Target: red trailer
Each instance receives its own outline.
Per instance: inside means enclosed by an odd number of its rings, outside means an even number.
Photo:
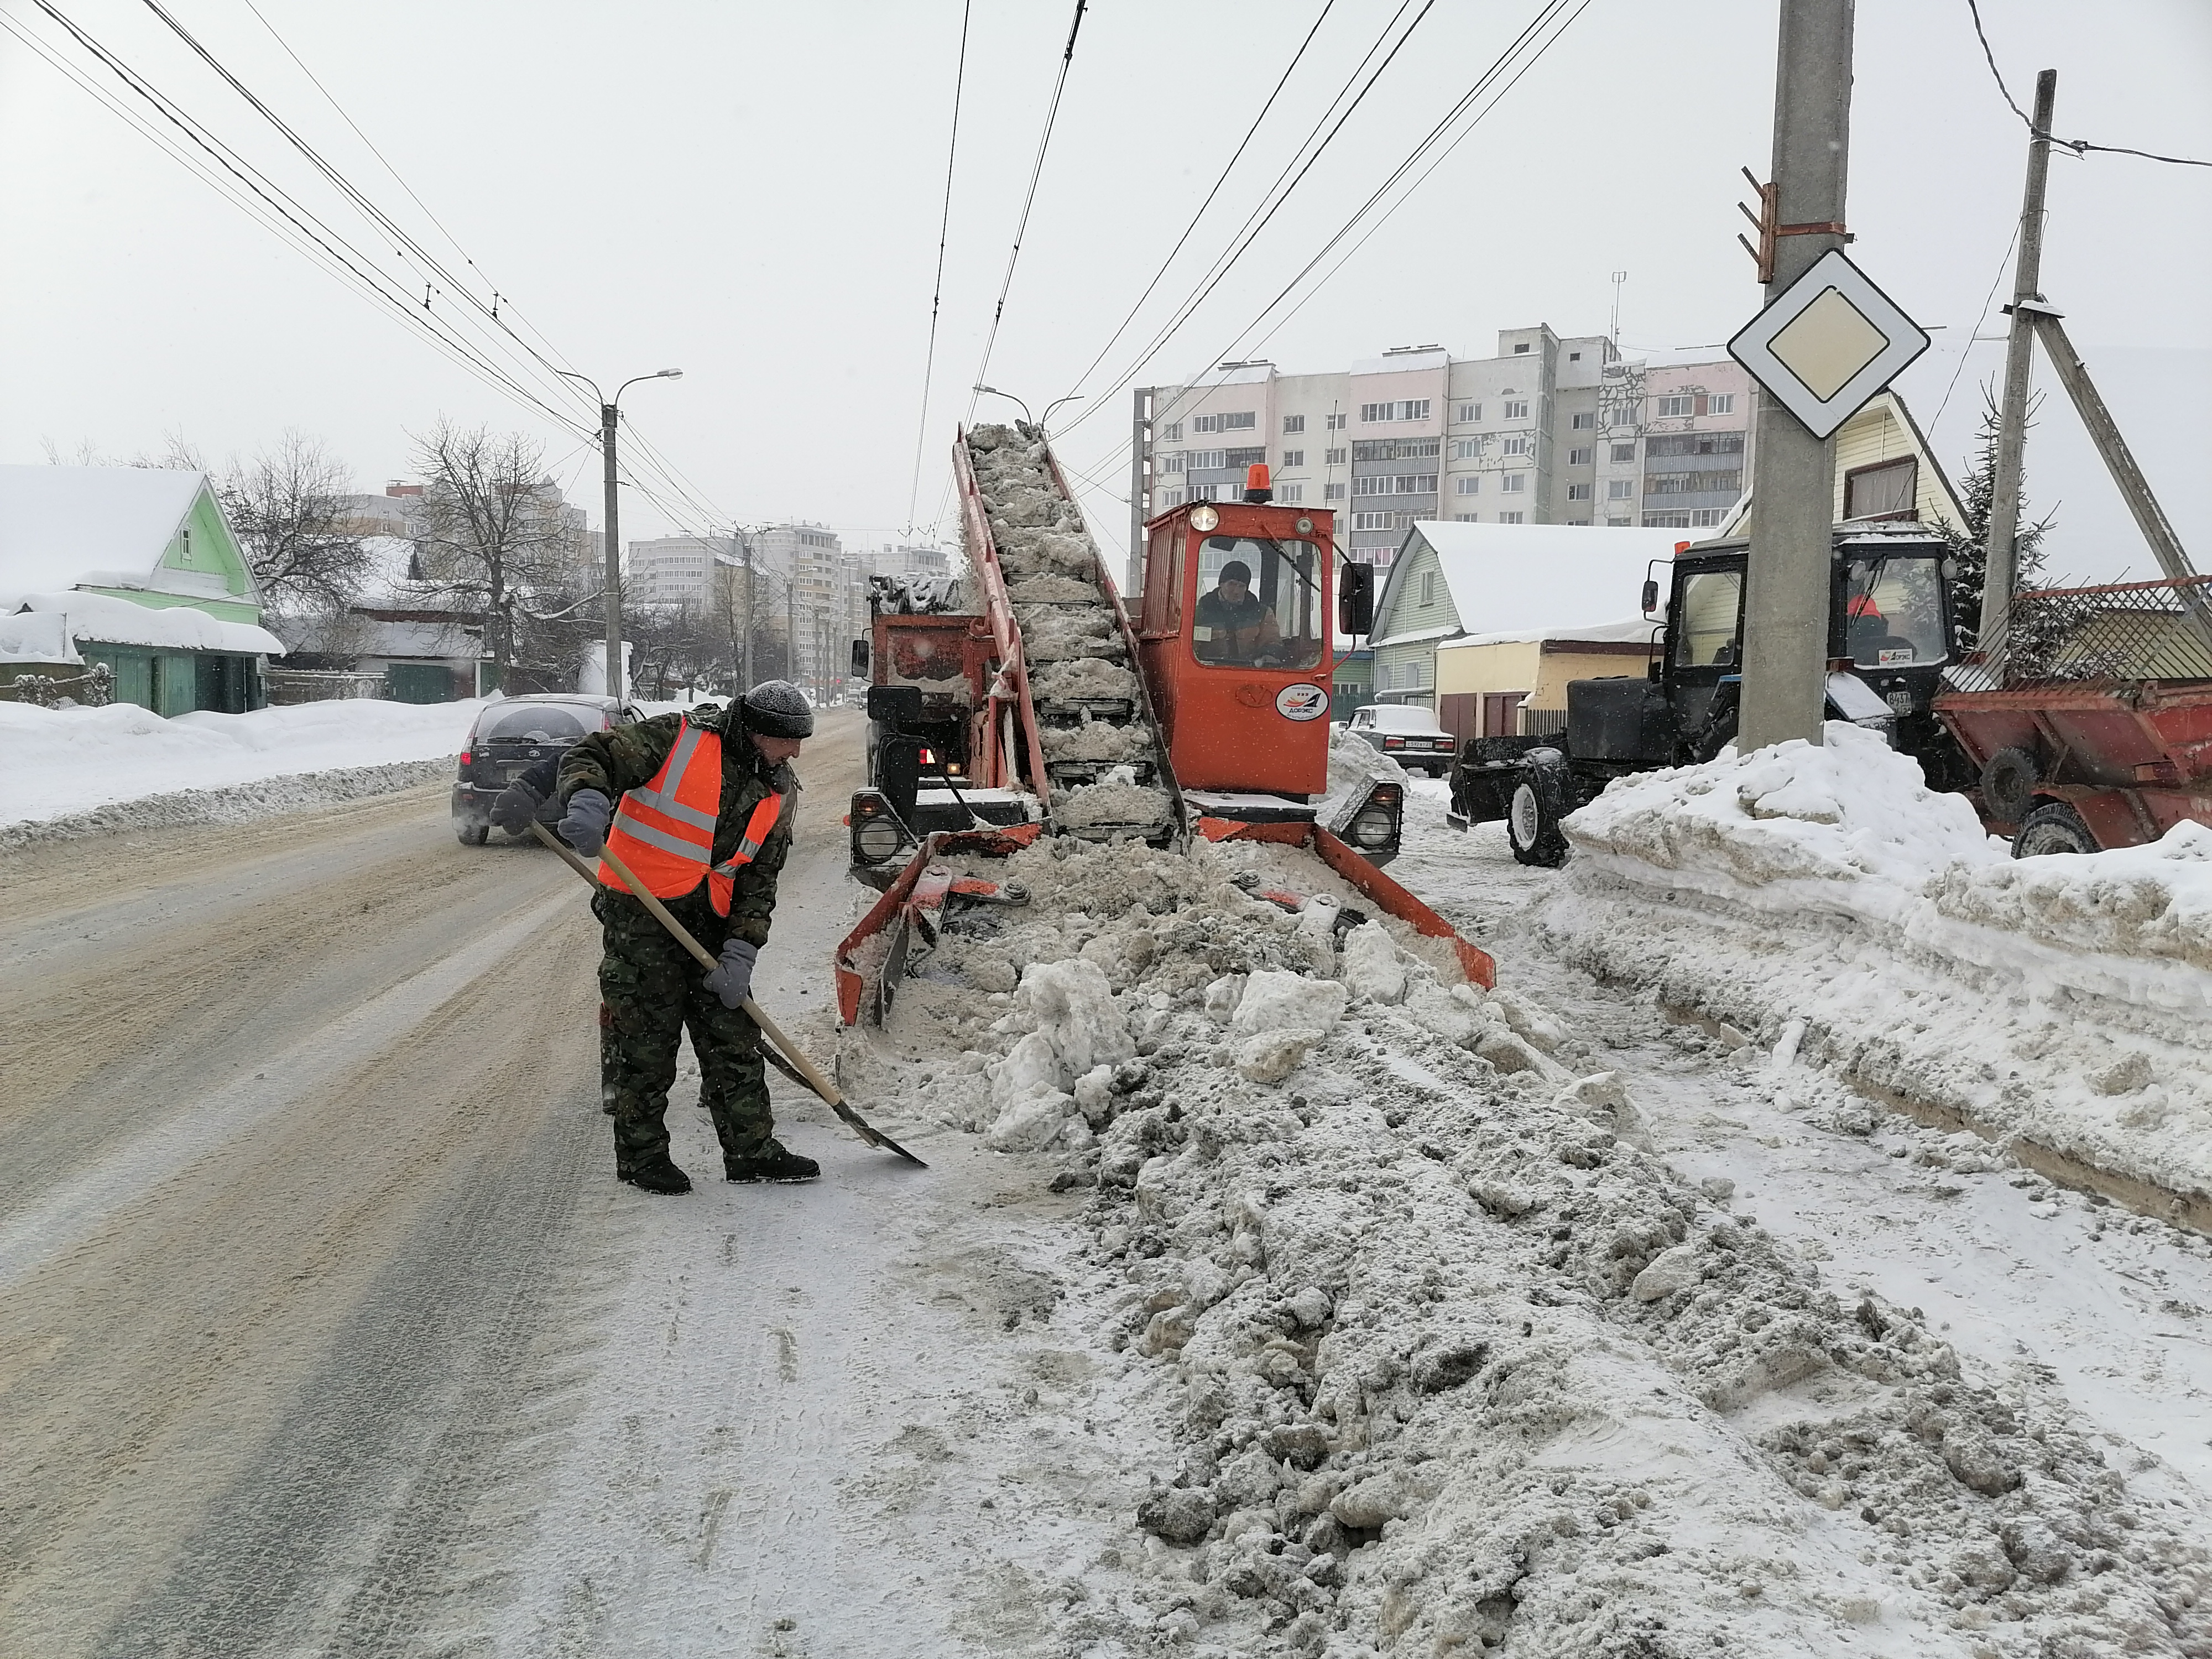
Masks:
[[[1983,815],[1994,832],[2012,836],[2014,855],[2092,851],[2148,843],[2185,819],[2212,824],[2212,578],[2196,578],[2024,592],[2016,597],[1998,634],[1952,677],[1953,689],[1936,698],[1936,711],[1979,771]]]

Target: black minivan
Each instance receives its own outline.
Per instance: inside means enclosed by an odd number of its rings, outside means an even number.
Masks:
[[[636,720],[639,713],[607,697],[580,694],[533,694],[504,698],[489,703],[478,716],[459,759],[459,776],[451,799],[456,836],[464,846],[483,846],[489,836],[491,804],[512,780],[544,761],[555,759],[586,734]],[[550,793],[538,817],[550,827],[559,820],[561,811]]]

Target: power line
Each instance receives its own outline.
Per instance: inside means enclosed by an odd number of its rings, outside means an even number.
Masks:
[[[910,528],[918,498],[919,476],[925,446],[942,292],[942,282],[949,232],[949,219],[955,167],[972,0],[963,0],[963,5],[945,173],[945,179],[920,412],[908,515]]]
[[[1055,82],[983,352],[974,380],[978,386],[985,380],[997,337],[1054,127],[1087,0],[1076,0],[1070,30]],[[980,394],[972,392],[968,413],[970,422]]]
[[[1070,384],[1070,391],[1084,383],[1120,340],[1198,227],[1297,67],[1334,4],[1334,0],[1324,0],[1322,9],[1240,142],[1188,223],[1122,320],[1091,361]]]
[[[2007,106],[2033,135],[2081,155],[2095,152],[2126,155],[2169,164],[2212,168],[2212,161],[2168,155],[2124,146],[2108,145],[2081,140],[2070,140],[2037,131],[2033,120],[2013,97],[1997,64],[1982,21],[1977,0],[1966,0],[1976,33],[1994,80]]]
[[[1973,343],[1994,302],[2017,243],[2020,233],[2020,221],[2015,220],[2011,237],[1998,264],[1996,272],[1974,325],[1960,350],[1959,361],[1944,394],[1929,423],[1929,430],[1932,434],[1940,422],[1962,374]]]
[[[1134,379],[1213,291],[1303,181],[1433,8],[1436,0],[1425,0],[1420,10],[1321,140],[1307,155],[1307,146],[1313,144],[1312,135],[1294,155],[1222,256],[1218,256],[1199,289],[1179,305],[1136,360],[1101,393],[1089,400],[1087,408],[1067,423],[1070,432],[1102,407],[1104,402]],[[1370,62],[1412,0],[1404,0],[1361,64]],[[1295,167],[1296,172],[1285,185],[1283,180]],[[1323,113],[1322,124],[1328,121],[1328,112]]]

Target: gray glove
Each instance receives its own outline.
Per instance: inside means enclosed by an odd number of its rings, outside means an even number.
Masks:
[[[732,937],[725,940],[720,951],[719,965],[705,976],[705,987],[715,993],[725,1006],[734,1011],[750,996],[750,985],[758,951],[757,947],[740,938]]]
[[[558,834],[576,851],[586,856],[597,856],[602,851],[606,832],[613,815],[613,803],[605,793],[586,787],[575,790],[568,799],[566,811],[558,827]]]
[[[526,836],[544,798],[525,779],[518,778],[505,787],[496,798],[490,810],[491,820],[496,827],[514,836]]]

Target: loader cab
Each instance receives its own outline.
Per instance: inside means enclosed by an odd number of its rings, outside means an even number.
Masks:
[[[1149,521],[1138,634],[1146,673],[1177,780],[1185,790],[1281,795],[1302,802],[1327,790],[1334,590],[1333,514],[1272,505],[1262,477],[1241,502],[1195,502],[1171,509]]]

